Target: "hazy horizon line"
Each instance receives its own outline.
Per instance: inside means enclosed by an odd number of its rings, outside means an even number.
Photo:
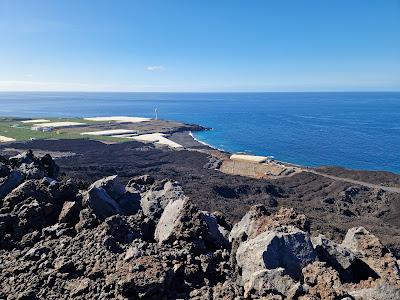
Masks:
[[[202,93],[206,94],[219,93],[278,93],[399,93],[400,89],[398,90],[298,90],[286,91],[282,90],[270,91],[256,91],[258,90],[250,91],[117,91],[109,91],[105,90],[101,91],[92,90],[94,91],[86,90],[27,90],[23,91],[19,90],[0,90],[0,93],[149,93],[147,94],[156,93],[161,93],[168,94],[166,93],[177,94],[177,93],[184,94],[198,94]]]

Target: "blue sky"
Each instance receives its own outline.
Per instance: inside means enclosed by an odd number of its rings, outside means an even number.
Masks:
[[[60,0],[56,1],[14,0],[0,0],[0,90],[65,90],[88,91],[297,91],[400,90],[400,0],[261,0],[199,1],[189,0],[97,1]]]

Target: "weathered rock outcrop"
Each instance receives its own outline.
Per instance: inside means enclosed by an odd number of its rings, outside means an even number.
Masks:
[[[319,262],[315,262],[308,265],[302,270],[304,278],[305,287],[304,288],[311,297],[315,297],[318,299],[324,299],[328,300],[343,299],[348,296],[350,296],[345,290],[339,278],[339,274],[334,270],[326,265],[325,263]]]
[[[171,299],[400,299],[399,268],[397,258],[372,234],[361,227],[351,228],[341,244],[319,235],[311,239],[309,223],[304,215],[298,214],[292,209],[281,208],[275,213],[261,205],[253,206],[241,220],[232,227],[221,214],[199,210],[184,193],[179,183],[169,180],[157,180],[146,175],[133,178],[125,187],[116,176],[106,177],[82,188],[75,180],[53,177],[59,170],[50,158],[41,159],[28,152],[10,160],[0,157],[0,182],[7,182],[13,174],[19,173],[22,180],[6,189],[0,203],[0,299]],[[350,197],[354,191],[348,190]]]
[[[343,246],[354,252],[357,257],[366,264],[381,278],[395,284],[400,285],[400,269],[397,260],[391,252],[384,246],[382,244],[377,237],[372,234],[362,227],[358,227],[349,229],[342,243]]]
[[[186,198],[183,193],[181,186],[176,182],[166,180],[152,185],[149,190],[142,193],[141,205],[144,215],[155,221],[157,221],[161,216],[164,210],[171,200],[184,199]],[[143,180],[139,179],[137,183]],[[149,183],[143,182],[147,185]]]
[[[236,254],[236,260],[237,264],[241,270],[242,282],[245,283],[249,281],[253,273],[265,269],[275,269],[280,267],[284,268],[286,274],[297,280],[301,278],[301,272],[302,268],[316,260],[316,253],[313,247],[308,233],[292,226],[282,226],[260,234],[254,238],[248,240],[240,244]]]

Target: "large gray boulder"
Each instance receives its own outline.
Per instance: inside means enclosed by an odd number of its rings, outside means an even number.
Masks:
[[[255,205],[250,208],[248,212],[244,215],[240,221],[234,225],[229,235],[229,241],[232,242],[236,240],[239,241],[245,241],[248,237],[253,235],[257,230],[259,226],[259,220],[269,215],[267,209],[262,205]]]
[[[185,197],[181,187],[178,182],[171,181],[167,181],[154,186],[142,194],[141,201],[141,205],[144,215],[151,219],[156,221],[160,218],[163,211],[170,201],[173,201],[179,199],[185,199]]]
[[[249,211],[245,215],[238,223],[234,225],[230,234],[229,239],[231,242],[235,241],[244,241],[249,238],[253,238],[259,234],[281,226],[293,226],[309,233],[309,223],[304,214],[297,214],[293,208],[280,208],[276,213],[272,215],[268,212],[267,208],[262,205],[256,205],[251,207]]]
[[[365,263],[381,278],[388,282],[400,285],[400,269],[397,261],[395,257],[388,248],[383,245],[376,236],[375,236],[363,227],[355,227],[350,229],[349,229],[342,243],[342,246],[351,250],[356,256],[359,259]]]
[[[351,270],[352,265],[356,259],[356,258],[352,251],[333,241],[328,239],[324,235],[320,234],[319,236],[312,238],[312,242],[317,252],[319,259],[327,263],[331,266],[340,274],[342,278],[349,278]]]
[[[96,187],[97,186],[91,186],[88,191],[84,192],[83,197],[83,203],[91,208],[94,214],[100,219],[104,219],[113,215],[121,213],[121,209],[118,203],[107,193],[105,189]]]
[[[201,215],[197,208],[192,204],[188,198],[181,198],[169,202],[164,211],[156,227],[155,231],[154,238],[160,245],[163,244],[176,245],[175,242],[182,244],[190,244],[194,252],[202,252],[206,250],[206,243],[204,238],[207,234],[207,226],[201,217]]]
[[[113,175],[115,176],[111,176],[103,178],[95,182],[90,186],[92,187],[101,188],[105,190],[109,196],[115,200],[116,200],[122,196],[125,192],[125,187],[120,181],[118,175]]]
[[[8,195],[11,191],[17,187],[23,182],[24,178],[24,177],[20,171],[11,171],[8,177],[2,178],[0,178],[0,199],[2,199]]]
[[[155,240],[161,243],[171,238],[174,234],[177,226],[178,226],[182,216],[185,203],[189,200],[182,198],[170,202],[166,207],[156,227],[155,232]]]
[[[299,282],[295,282],[290,276],[284,274],[284,268],[278,268],[271,270],[263,269],[252,274],[249,281],[245,284],[244,289],[244,297],[247,298],[257,297],[257,299],[267,296],[277,295],[278,296],[283,296],[287,299],[293,299],[297,296],[301,289],[301,285]]]
[[[275,269],[281,267],[285,269],[286,274],[297,280],[302,277],[302,268],[308,264],[314,262],[317,258],[316,253],[312,245],[309,234],[293,226],[281,226],[273,230],[262,233],[254,238],[240,244],[236,254],[236,258],[237,264],[241,270],[242,278],[242,285],[250,280],[253,273],[265,269]]]

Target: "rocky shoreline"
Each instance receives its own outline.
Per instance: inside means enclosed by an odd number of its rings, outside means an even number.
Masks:
[[[102,178],[86,186],[73,178],[59,177],[60,169],[50,155],[37,158],[29,151],[11,158],[0,157],[0,192],[2,196],[0,212],[0,237],[1,287],[0,298],[11,299],[261,299],[398,299],[400,295],[400,273],[397,258],[374,234],[362,227],[350,228],[341,242],[334,241],[321,234],[315,234],[308,219],[291,208],[282,207],[274,212],[263,205],[253,205],[239,221],[232,225],[221,212],[210,212],[199,209],[178,182],[165,178],[161,180],[148,175],[134,176],[124,185],[117,175]]]

